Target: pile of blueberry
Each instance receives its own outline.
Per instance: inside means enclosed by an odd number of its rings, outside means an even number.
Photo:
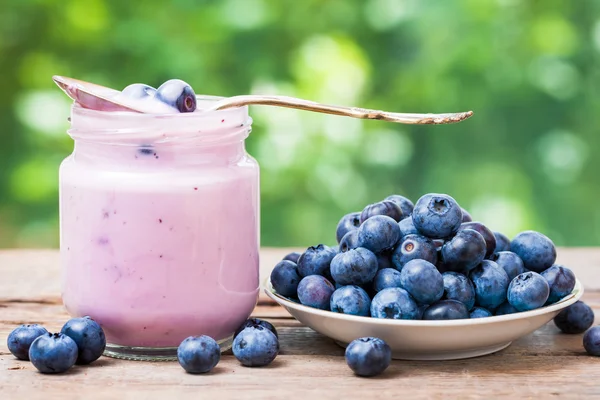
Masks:
[[[164,83],[157,89],[145,84],[138,83],[129,85],[122,90],[121,95],[126,98],[134,100],[147,101],[154,101],[161,105],[166,105],[173,109],[173,111],[183,113],[196,111],[197,101],[195,93],[190,85],[183,81],[178,79],[171,79]]]

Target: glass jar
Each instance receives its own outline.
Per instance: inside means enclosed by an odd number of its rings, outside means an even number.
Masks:
[[[258,299],[259,275],[259,166],[245,150],[245,140],[252,129],[247,107],[210,112],[166,115],[95,111],[73,105],[69,133],[75,143],[73,152],[60,166],[60,242],[63,273],[63,301],[70,315],[76,317],[88,315],[100,323],[107,337],[106,355],[129,359],[174,359],[179,342],[191,335],[207,335],[220,342],[223,351],[230,346],[233,332],[251,313]],[[216,100],[209,97],[198,98],[198,108]]]

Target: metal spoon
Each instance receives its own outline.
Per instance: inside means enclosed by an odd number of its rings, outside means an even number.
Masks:
[[[382,120],[392,122],[406,124],[448,124],[462,121],[472,116],[472,111],[455,113],[431,114],[395,113],[361,108],[322,104],[307,100],[284,96],[260,95],[241,95],[222,99],[202,111],[212,111],[248,105],[265,105],[276,106],[364,119]],[[66,94],[86,108],[107,111],[151,112],[151,105],[140,102],[127,103],[127,99],[117,96],[121,93],[116,90],[80,80],[54,75],[53,80]]]

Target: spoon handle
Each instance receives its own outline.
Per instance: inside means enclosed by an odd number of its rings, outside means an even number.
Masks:
[[[382,120],[396,123],[409,124],[445,124],[456,123],[465,120],[473,115],[472,111],[455,113],[431,114],[395,113],[369,109],[322,104],[311,101],[285,96],[259,95],[243,95],[226,98],[217,102],[204,111],[211,111],[247,105],[264,105],[277,106],[304,110],[363,119]]]

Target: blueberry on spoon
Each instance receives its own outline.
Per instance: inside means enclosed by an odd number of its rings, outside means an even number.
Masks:
[[[181,80],[173,79],[162,84],[156,91],[155,98],[168,105],[175,108],[183,113],[195,111],[197,106],[195,93],[189,84]]]
[[[122,95],[134,99],[141,99],[153,96],[156,94],[157,90],[149,85],[138,83],[129,85],[122,90]]]

